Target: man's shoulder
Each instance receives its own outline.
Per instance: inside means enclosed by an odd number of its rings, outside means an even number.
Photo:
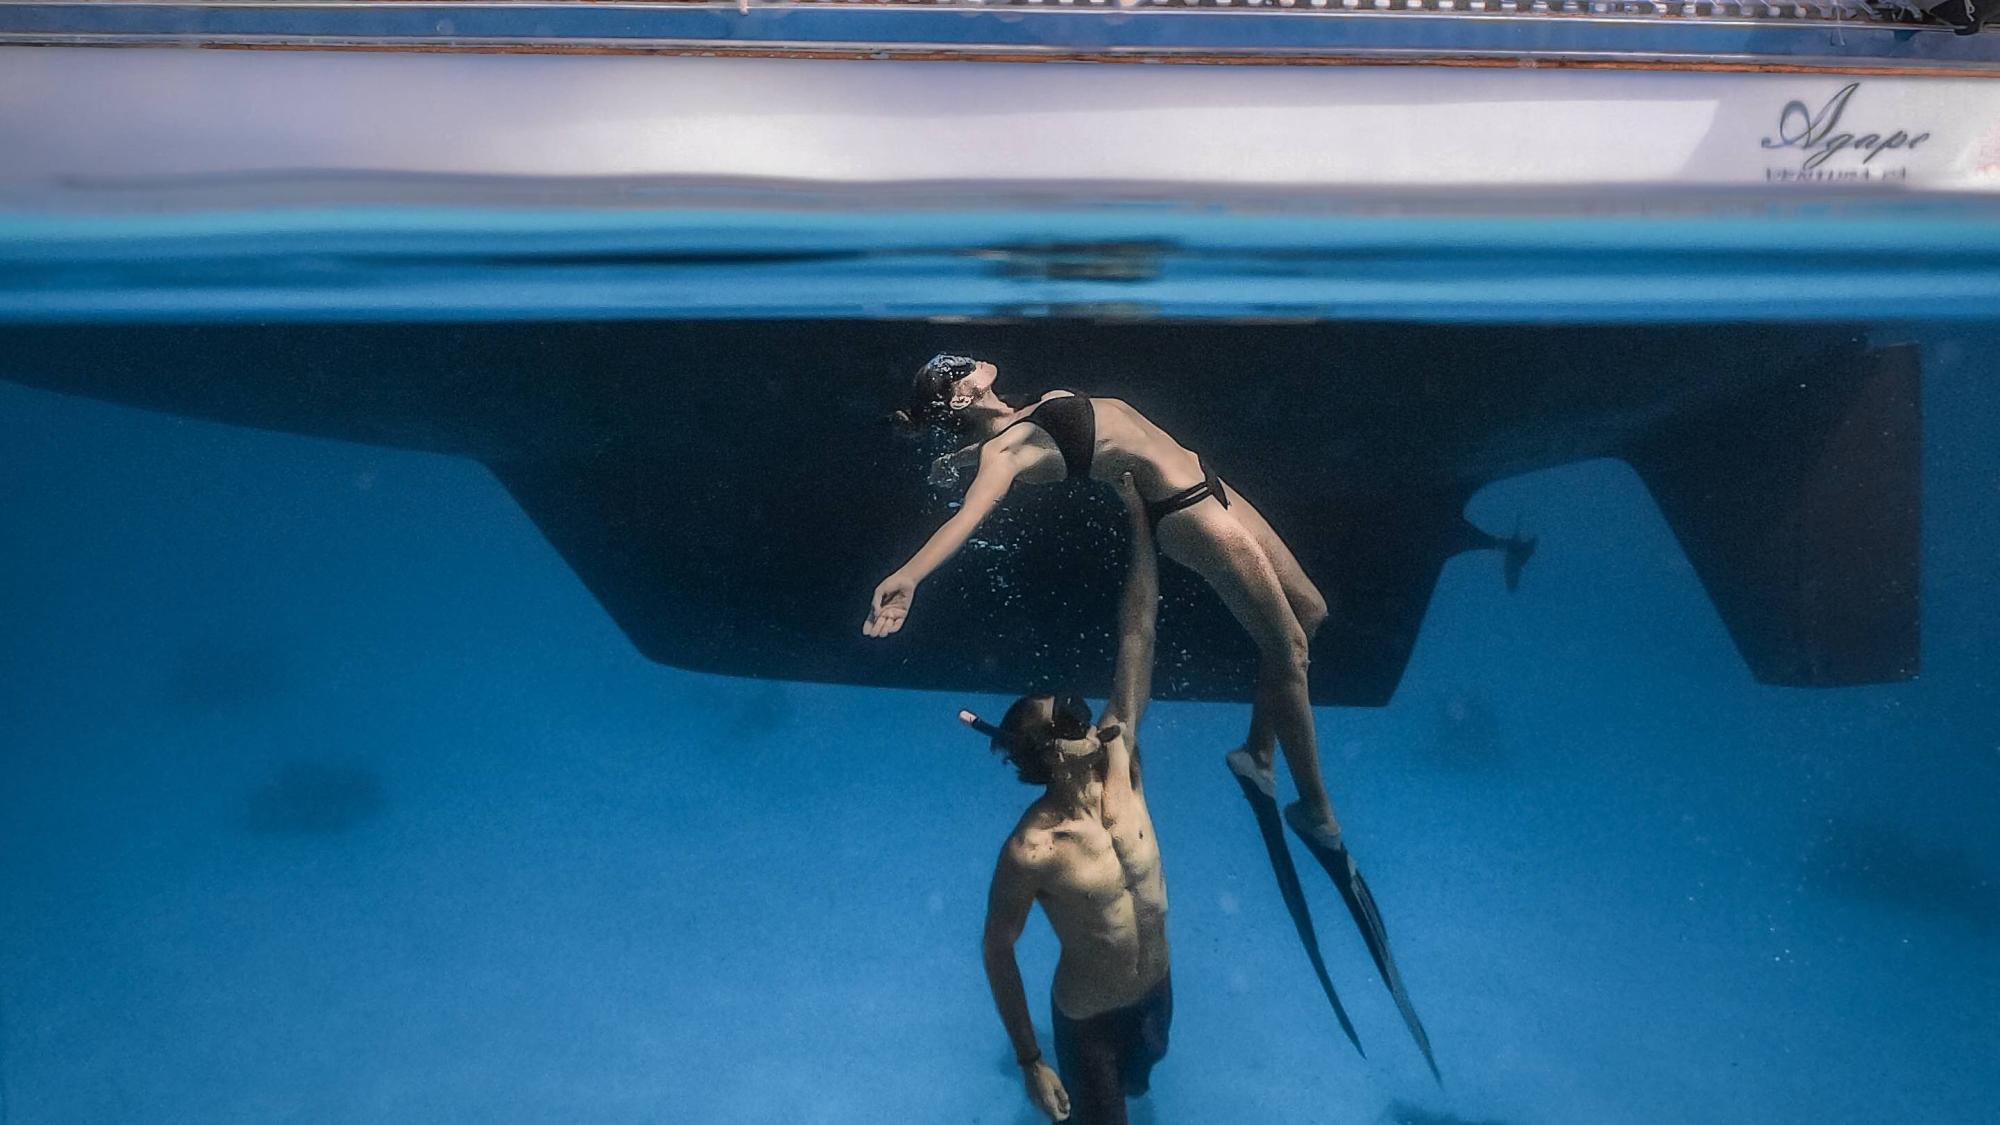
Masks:
[[[1008,861],[1026,868],[1037,868],[1053,860],[1059,853],[1062,840],[1055,824],[1040,807],[1031,807],[1021,818],[1009,835],[1003,848],[1003,854]]]

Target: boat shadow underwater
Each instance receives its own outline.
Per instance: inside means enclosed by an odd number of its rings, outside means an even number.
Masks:
[[[1862,329],[1833,325],[1539,326],[1180,322],[1131,323],[1044,319],[956,324],[843,320],[578,323],[0,326],[0,379],[196,418],[475,458],[488,465],[645,656],[680,668],[770,679],[1008,694],[1060,681],[1101,695],[1110,658],[1110,622],[1118,582],[1112,498],[1062,496],[1068,487],[1023,490],[982,565],[948,569],[925,587],[933,608],[892,645],[867,642],[855,628],[875,580],[907,552],[943,499],[925,483],[925,449],[894,437],[882,418],[919,361],[941,348],[986,355],[1023,383],[1132,399],[1256,498],[1334,607],[1314,646],[1313,697],[1318,704],[1384,706],[1396,691],[1442,567],[1454,554],[1494,544],[1462,514],[1471,495],[1490,482],[1572,462],[1611,456],[1631,463],[1661,508],[1752,674],[1768,685],[1829,686],[1908,680],[1918,668],[1919,355],[1914,345],[1872,343]],[[1165,698],[1246,699],[1255,662],[1248,640],[1192,576],[1170,567],[1163,579],[1160,694]]]

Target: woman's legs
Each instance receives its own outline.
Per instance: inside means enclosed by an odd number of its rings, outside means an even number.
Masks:
[[[1247,528],[1270,560],[1290,606],[1310,641],[1329,614],[1329,606],[1322,593],[1306,574],[1291,550],[1249,500],[1224,482],[1230,502],[1227,511]]]
[[[1328,605],[1323,595],[1306,574],[1289,547],[1249,501],[1224,482],[1229,500],[1228,510],[1248,529],[1271,563],[1293,613],[1310,644],[1328,615]],[[1269,708],[1253,702],[1249,733],[1243,748],[1261,769],[1269,771],[1272,765],[1275,734],[1271,724]]]
[[[1260,715],[1282,749],[1309,818],[1330,833],[1339,831],[1321,774],[1307,682],[1308,640],[1272,563],[1251,531],[1222,505],[1205,502],[1163,518],[1155,534],[1164,554],[1202,575],[1258,645],[1261,663],[1252,716]]]

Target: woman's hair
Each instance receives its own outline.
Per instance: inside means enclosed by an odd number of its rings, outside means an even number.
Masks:
[[[918,369],[913,378],[905,407],[895,413],[895,420],[905,427],[921,429],[936,425],[953,426],[957,420],[949,405],[953,388],[958,381],[973,373],[978,362],[970,357],[950,354],[940,354],[933,357]]]
[[[1013,766],[1020,781],[1033,785],[1047,786],[1053,778],[1056,755],[1054,751],[1054,725],[1051,712],[1054,700],[1051,694],[1023,695],[1011,705],[998,725],[1004,737],[993,739],[991,748]]]

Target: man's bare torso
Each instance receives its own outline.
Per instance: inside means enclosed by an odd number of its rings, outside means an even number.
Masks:
[[[1067,815],[1044,799],[1028,809],[1009,841],[1010,852],[1040,873],[1038,898],[1058,937],[1062,949],[1054,984],[1055,1001],[1065,1014],[1076,1020],[1135,1003],[1166,974],[1169,963],[1165,930],[1167,902],[1157,837],[1141,791],[1103,808],[1102,817]]]

